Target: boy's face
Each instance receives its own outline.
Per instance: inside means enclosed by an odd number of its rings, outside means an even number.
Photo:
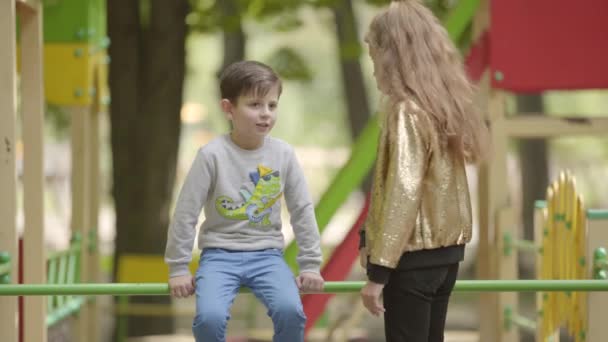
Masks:
[[[239,144],[246,148],[254,148],[259,146],[266,135],[268,135],[276,122],[279,97],[279,88],[277,84],[271,88],[265,96],[254,96],[254,94],[240,95],[234,104],[226,99],[222,99],[222,108],[228,120],[232,121],[232,138]]]

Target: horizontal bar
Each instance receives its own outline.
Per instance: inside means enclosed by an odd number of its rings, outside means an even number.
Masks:
[[[587,217],[588,219],[597,220],[608,220],[608,210],[602,209],[588,209],[587,212]]]
[[[608,220],[608,209],[587,209],[586,212],[586,217],[590,220]],[[536,200],[535,203],[535,208],[538,209],[542,209],[546,208],[547,204],[545,200]]]
[[[92,283],[88,284],[34,284],[0,285],[0,296],[41,295],[167,295],[169,292],[167,283]],[[455,291],[466,292],[525,292],[548,291],[581,291],[585,292],[596,291],[608,291],[608,281],[604,280],[461,280],[456,282]],[[359,291],[364,286],[364,281],[347,281],[339,282],[329,281],[325,283],[323,293],[346,293]],[[249,292],[246,288],[240,292]]]
[[[608,117],[595,117],[591,118],[574,116],[570,117],[529,116],[518,116],[510,117],[504,122],[503,127],[509,137],[518,138],[528,138],[559,137],[565,135],[597,135],[604,136],[608,129]]]

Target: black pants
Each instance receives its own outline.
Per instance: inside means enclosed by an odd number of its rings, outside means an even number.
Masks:
[[[459,263],[441,266],[407,270],[396,270],[392,273],[388,283],[385,287],[383,293],[383,299],[385,310],[384,317],[386,342],[444,342],[444,331],[449,299],[457,277]]]

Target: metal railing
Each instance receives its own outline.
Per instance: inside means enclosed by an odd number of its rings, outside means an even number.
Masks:
[[[0,252],[0,284],[9,284],[11,281],[11,257],[8,253],[4,252]]]
[[[62,287],[80,283],[80,256],[82,249],[82,239],[79,233],[75,233],[71,239],[69,248],[67,250],[49,253],[47,260],[47,282],[49,286],[55,286]],[[47,315],[46,322],[47,326],[52,326],[67,317],[78,312],[87,299],[84,297],[58,293],[48,293],[49,297],[47,300]]]
[[[69,296],[86,295],[90,296],[107,295],[127,295],[131,296],[142,295],[169,295],[168,283],[92,283],[90,284],[34,284],[0,285],[0,296],[64,295]],[[562,291],[579,291],[583,292],[598,291],[608,292],[608,280],[458,280],[453,291],[460,292],[530,292],[545,291],[549,292]],[[364,285],[364,281],[347,281],[335,282],[329,281],[324,284],[324,289],[321,293],[346,293],[359,291]],[[248,292],[248,289],[241,289],[241,292]]]

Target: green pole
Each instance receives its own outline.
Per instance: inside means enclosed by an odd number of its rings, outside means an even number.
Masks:
[[[0,285],[0,296],[39,295],[117,295],[169,295],[167,283],[92,283],[90,284],[34,284]],[[595,291],[608,292],[608,280],[461,280],[456,282],[455,291],[460,292],[501,292],[576,291],[586,292]],[[326,282],[323,293],[347,293],[360,291],[365,282],[360,281],[343,281],[341,282]],[[250,292],[242,288],[241,292]]]

